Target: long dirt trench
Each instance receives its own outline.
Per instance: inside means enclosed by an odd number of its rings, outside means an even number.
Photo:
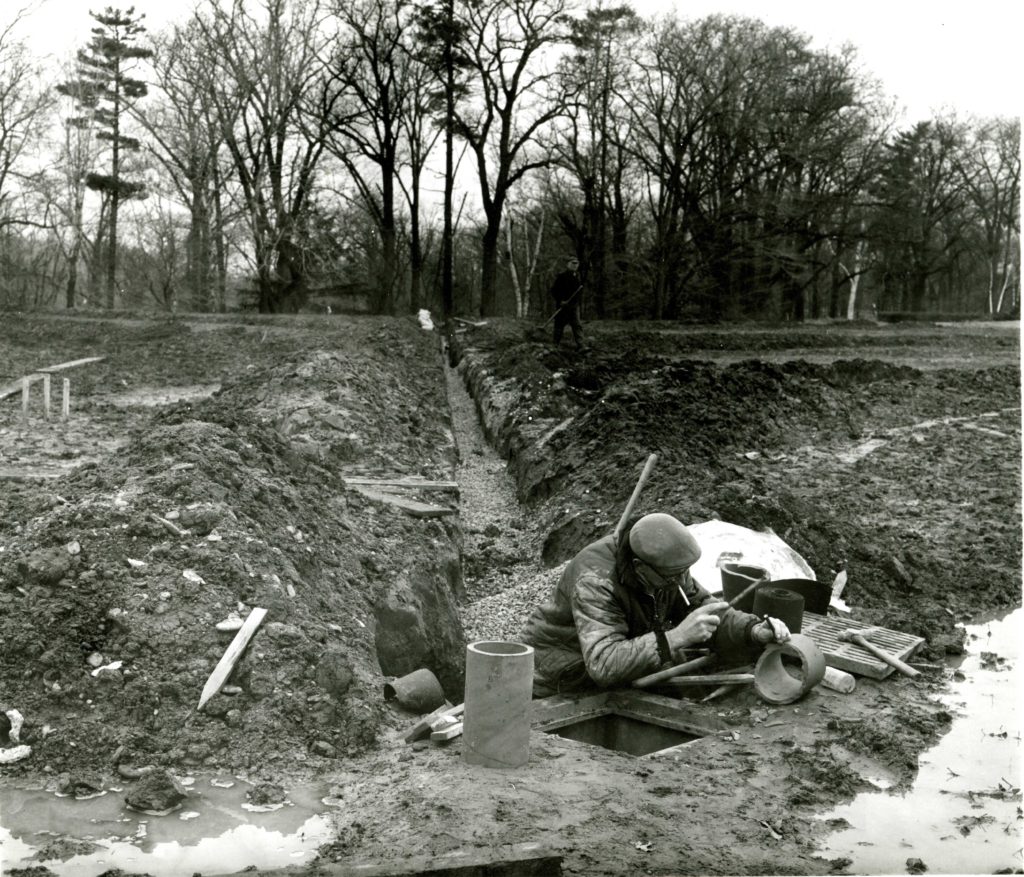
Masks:
[[[487,439],[475,403],[458,371],[446,365],[445,369],[453,432],[458,452],[458,465],[455,475],[460,491],[460,511],[464,532],[463,572],[467,599],[460,609],[467,641],[489,637],[495,630],[508,630],[525,621],[527,616],[494,618],[494,613],[508,613],[510,608],[497,607],[491,599],[482,607],[477,604],[483,598],[494,597],[538,576],[543,571],[539,562],[541,537],[536,526],[518,502],[514,480],[504,461]]]

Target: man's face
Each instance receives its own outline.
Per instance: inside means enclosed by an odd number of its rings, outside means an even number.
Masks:
[[[575,272],[579,268],[579,263],[577,259],[570,259],[567,263],[569,271]]]
[[[654,590],[666,590],[684,586],[689,575],[689,569],[685,568],[674,570],[662,570],[648,564],[636,557],[634,561],[634,567],[639,577],[646,585]]]

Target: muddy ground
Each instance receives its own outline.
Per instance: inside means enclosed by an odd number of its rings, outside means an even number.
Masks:
[[[963,650],[957,623],[1021,605],[1019,330],[1017,324],[697,328],[660,324],[591,324],[587,351],[554,350],[539,329],[510,321],[462,330],[446,343],[411,319],[293,318],[94,319],[3,314],[0,320],[0,388],[35,369],[94,355],[106,358],[59,373],[71,380],[71,418],[44,420],[37,383],[26,421],[17,392],[0,403],[0,708],[20,710],[31,757],[0,767],[0,784],[124,784],[140,767],[157,766],[175,773],[222,770],[283,785],[316,775],[342,800],[335,841],[321,849],[320,865],[377,861],[538,840],[564,856],[564,871],[575,874],[842,874],[847,863],[815,858],[816,813],[869,787],[868,776],[909,784],[920,752],[948,727],[950,716],[934,703],[944,673],[861,681],[853,696],[818,688],[792,707],[767,707],[750,690],[698,707],[726,728],[667,761],[646,761],[535,733],[529,767],[504,773],[462,765],[457,743],[413,751],[399,739],[414,717],[382,699],[382,682],[425,665],[436,671],[451,702],[461,701],[463,642],[485,631],[515,632],[526,610],[522,594],[540,594],[572,552],[613,527],[649,452],[660,456],[637,511],[669,510],[691,524],[716,517],[754,529],[770,527],[806,558],[823,582],[846,570],[853,617],[923,636],[920,660],[939,663]],[[259,606],[268,616],[225,692],[197,712],[199,692],[233,636],[215,624]],[[404,492],[429,507],[400,508],[394,494],[345,483],[353,477],[458,480],[458,488]],[[468,385],[490,443],[483,442],[469,401],[456,395]]]

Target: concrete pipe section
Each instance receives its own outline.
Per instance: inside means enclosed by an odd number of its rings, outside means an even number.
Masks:
[[[756,663],[754,673],[754,687],[761,699],[771,704],[780,705],[791,703],[797,700],[824,679],[826,667],[824,656],[810,637],[802,634],[793,634],[787,642],[768,645]]]
[[[466,671],[462,758],[465,763],[495,768],[512,768],[521,766],[529,761],[529,739],[531,723],[534,652],[532,647],[520,643],[501,641],[478,641],[467,645]]]

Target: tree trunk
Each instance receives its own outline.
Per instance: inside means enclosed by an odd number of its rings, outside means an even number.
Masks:
[[[76,292],[78,273],[78,262],[81,246],[81,238],[80,234],[76,229],[75,236],[75,240],[70,254],[67,261],[68,274],[65,289],[65,304],[67,309],[74,309],[76,302]]]
[[[497,316],[497,288],[496,290],[498,244],[500,213],[499,208],[497,221],[490,214],[487,219],[487,225],[482,240],[480,317]]]
[[[521,319],[524,315],[523,296],[519,281],[515,259],[513,239],[513,222],[511,216],[507,216],[505,221],[506,241],[506,256],[509,266],[509,270],[512,283],[516,307],[516,317]]]
[[[222,190],[222,182],[219,167],[214,163],[212,176],[213,188],[211,194],[214,213],[214,219],[212,233],[215,258],[216,294],[216,308],[219,313],[225,313],[227,309],[227,250],[225,241],[223,207],[221,196]]]

